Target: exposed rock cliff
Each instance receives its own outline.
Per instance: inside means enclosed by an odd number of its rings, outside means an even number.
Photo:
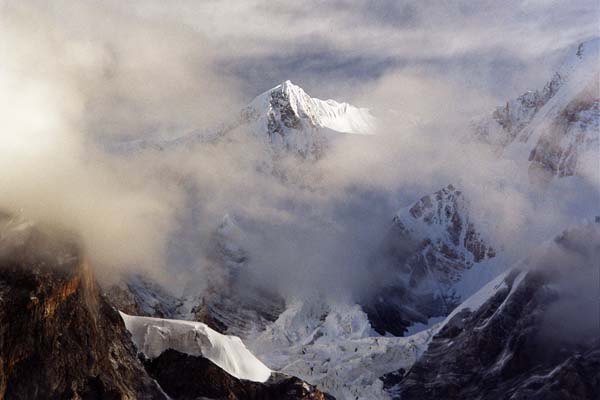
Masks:
[[[429,398],[466,399],[596,399],[600,394],[600,330],[598,290],[598,261],[600,257],[600,226],[596,223],[567,231],[514,268],[486,286],[460,306],[448,317],[422,357],[405,375],[401,372],[394,377],[390,375],[386,377],[388,391],[393,397],[405,400]]]
[[[118,313],[99,292],[87,262],[73,242],[57,240],[54,233],[49,233],[23,222],[8,219],[3,221],[0,240],[0,399],[159,399],[166,398],[158,386],[147,374],[137,358],[135,349]]]

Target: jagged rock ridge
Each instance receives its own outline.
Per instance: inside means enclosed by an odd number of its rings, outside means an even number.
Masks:
[[[58,241],[52,235],[21,221],[9,219],[3,221],[0,233],[0,372],[0,398],[15,399],[166,399],[158,386],[147,374],[137,358],[135,349],[118,313],[98,291],[90,267],[76,245],[71,242]]]
[[[399,211],[395,217],[382,251],[386,270],[384,286],[375,297],[366,301],[365,308],[374,327],[380,333],[389,332],[401,336],[409,326],[416,322],[427,323],[428,318],[445,316],[458,304],[483,284],[483,279],[476,279],[475,287],[470,287],[464,282],[466,273],[488,276],[494,271],[484,271],[488,266],[481,263],[496,257],[496,251],[482,236],[477,225],[470,215],[468,202],[462,192],[450,185],[434,193],[426,196],[412,205]],[[470,271],[476,267],[476,271]]]
[[[464,399],[596,399],[600,394],[600,351],[597,289],[600,228],[597,223],[568,230],[527,259],[489,284],[459,307],[448,317],[419,361],[405,374],[401,371],[394,375],[385,377],[387,389],[393,399],[407,400],[429,398]],[[581,313],[580,318],[569,317],[569,312]]]
[[[329,143],[328,133],[368,134],[373,133],[375,123],[367,109],[358,108],[346,103],[339,103],[333,100],[322,100],[310,97],[303,89],[288,80],[255,98],[242,112],[253,127],[252,132],[259,136],[265,138],[264,133],[277,153],[283,150],[311,159],[318,159],[323,155]]]
[[[595,173],[598,164],[594,161],[599,151],[600,111],[599,49],[600,38],[593,38],[569,49],[561,66],[542,90],[527,92],[499,107],[489,116],[475,122],[475,133],[480,140],[491,145],[497,152],[509,158],[529,163],[529,171],[532,179],[546,181],[553,176],[562,177]]]

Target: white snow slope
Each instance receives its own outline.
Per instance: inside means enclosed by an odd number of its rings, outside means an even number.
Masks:
[[[223,335],[213,330],[203,323],[189,321],[165,319],[146,317],[131,316],[120,312],[126,327],[132,335],[133,342],[144,355],[150,358],[158,357],[164,351],[170,348],[180,352],[192,355],[205,357],[234,377],[257,382],[266,382],[271,375],[271,371],[246,348],[239,337]]]
[[[529,91],[497,108],[492,115],[475,122],[475,134],[483,141],[493,146],[497,152],[510,159],[530,163],[530,173],[538,174],[545,170],[548,174],[561,177],[575,175],[595,175],[598,167],[597,158],[599,148],[600,114],[600,88],[599,84],[600,62],[600,38],[596,37],[571,47],[566,53],[562,64],[542,90]]]

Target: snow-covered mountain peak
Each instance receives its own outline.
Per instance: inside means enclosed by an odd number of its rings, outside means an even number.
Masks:
[[[270,123],[274,126],[277,122],[281,122],[285,127],[294,129],[305,128],[326,128],[339,133],[366,134],[373,134],[375,122],[368,109],[356,107],[344,102],[340,103],[334,100],[323,100],[311,97],[299,86],[294,84],[289,79],[256,97],[248,106],[249,111],[255,111],[260,116],[267,114]]]
[[[547,399],[560,392],[559,399],[578,398],[573,387],[582,387],[588,382],[597,382],[598,378],[588,371],[598,371],[600,343],[597,339],[597,304],[590,306],[597,293],[597,261],[599,256],[600,230],[598,224],[589,222],[571,227],[552,240],[541,245],[507,271],[495,278],[456,308],[436,329],[426,351],[399,382],[382,378],[390,384],[385,388],[392,399],[418,399],[439,398],[440,393],[452,393],[454,399],[476,398]],[[599,390],[582,392],[581,398],[598,398]]]
[[[353,134],[366,135],[374,133],[375,121],[368,109],[355,107],[347,103],[339,103],[333,100],[321,100],[310,96],[300,87],[288,80],[256,97],[247,107],[242,110],[242,128],[247,128],[260,140],[267,142],[275,154],[290,153],[308,159],[317,159],[321,157],[333,138],[338,134]]]
[[[367,108],[359,108],[344,102],[340,103],[334,100],[323,100],[311,97],[300,87],[287,80],[256,97],[246,106],[239,111],[228,115],[219,126],[207,129],[198,129],[173,139],[162,139],[140,140],[109,144],[105,147],[112,152],[125,153],[140,152],[148,149],[165,150],[175,147],[188,146],[200,143],[215,142],[236,132],[241,132],[242,136],[250,134],[264,144],[265,153],[272,158],[285,154],[295,155],[310,160],[315,160],[322,157],[326,149],[339,134],[373,135],[377,124]]]
[[[458,304],[498,273],[495,264],[496,251],[482,235],[478,224],[469,212],[469,203],[461,191],[449,185],[400,210],[396,215],[384,244],[382,265],[386,265],[384,286],[377,295],[363,302],[373,328],[381,334],[388,332],[397,335],[403,335],[408,327],[416,323],[426,324],[430,318],[445,316]]]
[[[469,215],[469,205],[462,192],[449,183],[449,185],[429,195],[423,197],[411,206],[401,209],[394,218],[394,224],[403,232],[418,240],[426,240],[443,243],[442,250],[447,253],[452,253],[449,248],[456,250],[467,255],[467,263],[478,262],[487,258],[493,258],[495,254],[494,250],[485,243],[476,229]]]

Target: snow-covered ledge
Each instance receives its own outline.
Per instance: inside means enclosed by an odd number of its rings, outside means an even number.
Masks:
[[[149,358],[156,358],[164,351],[170,348],[177,351],[191,355],[205,357],[231,375],[237,378],[258,382],[266,382],[271,375],[271,371],[246,348],[240,338],[233,336],[223,335],[210,328],[205,324],[199,322],[132,316],[120,312],[126,327],[132,335],[133,340],[139,351]]]

